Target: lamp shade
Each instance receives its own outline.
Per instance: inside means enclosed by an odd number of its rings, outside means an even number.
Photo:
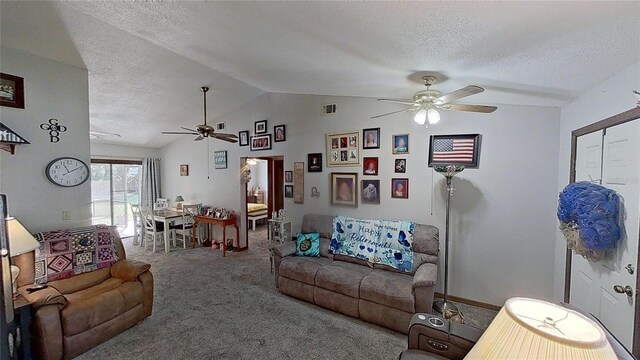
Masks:
[[[182,196],[178,195],[178,197],[177,195],[174,201],[177,202],[183,202],[184,200]]]
[[[8,235],[10,248],[10,255],[11,257],[23,254],[32,251],[40,246],[39,242],[30,234],[18,220],[10,216],[7,220]]]
[[[592,320],[577,312],[545,301],[523,298],[510,298],[476,344],[464,359],[529,359],[533,360],[554,359],[616,359],[616,355],[610,345],[603,330]]]

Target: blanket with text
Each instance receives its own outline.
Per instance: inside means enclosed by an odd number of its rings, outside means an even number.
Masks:
[[[413,265],[413,252],[412,245],[415,223],[407,221],[395,220],[369,220],[340,216],[336,216],[333,220],[333,231],[330,248],[333,254],[340,255],[345,255],[361,259],[371,263],[383,264],[405,272],[411,272]]]

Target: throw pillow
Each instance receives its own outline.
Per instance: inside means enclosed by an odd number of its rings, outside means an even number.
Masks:
[[[300,233],[297,235],[296,246],[296,256],[306,256],[319,257],[320,253],[320,233],[312,233],[304,234]]]

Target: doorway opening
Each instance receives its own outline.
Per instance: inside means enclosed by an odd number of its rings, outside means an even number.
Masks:
[[[103,160],[91,159],[91,198],[92,224],[104,224],[116,226],[122,238],[134,236],[134,223],[131,205],[139,204],[139,190],[142,162],[125,160]]]
[[[244,189],[242,206],[245,211],[244,221],[247,243],[247,248],[250,241],[266,241],[267,237],[267,222],[272,216],[273,212],[284,208],[284,156],[270,156],[264,157],[241,158],[241,164],[244,174],[241,178],[241,189]]]

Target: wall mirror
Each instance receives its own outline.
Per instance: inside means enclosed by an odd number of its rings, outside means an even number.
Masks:
[[[640,229],[640,106],[630,110],[576,130],[572,132],[571,151],[570,182],[588,181],[616,191],[622,199],[622,214],[621,219],[623,236],[615,249],[607,251],[603,259],[596,262],[590,261],[568,249],[566,257],[564,301],[572,304],[594,315],[629,349],[637,356],[640,354],[640,328],[640,307],[637,297],[640,280],[638,276],[639,255],[638,248]]]

